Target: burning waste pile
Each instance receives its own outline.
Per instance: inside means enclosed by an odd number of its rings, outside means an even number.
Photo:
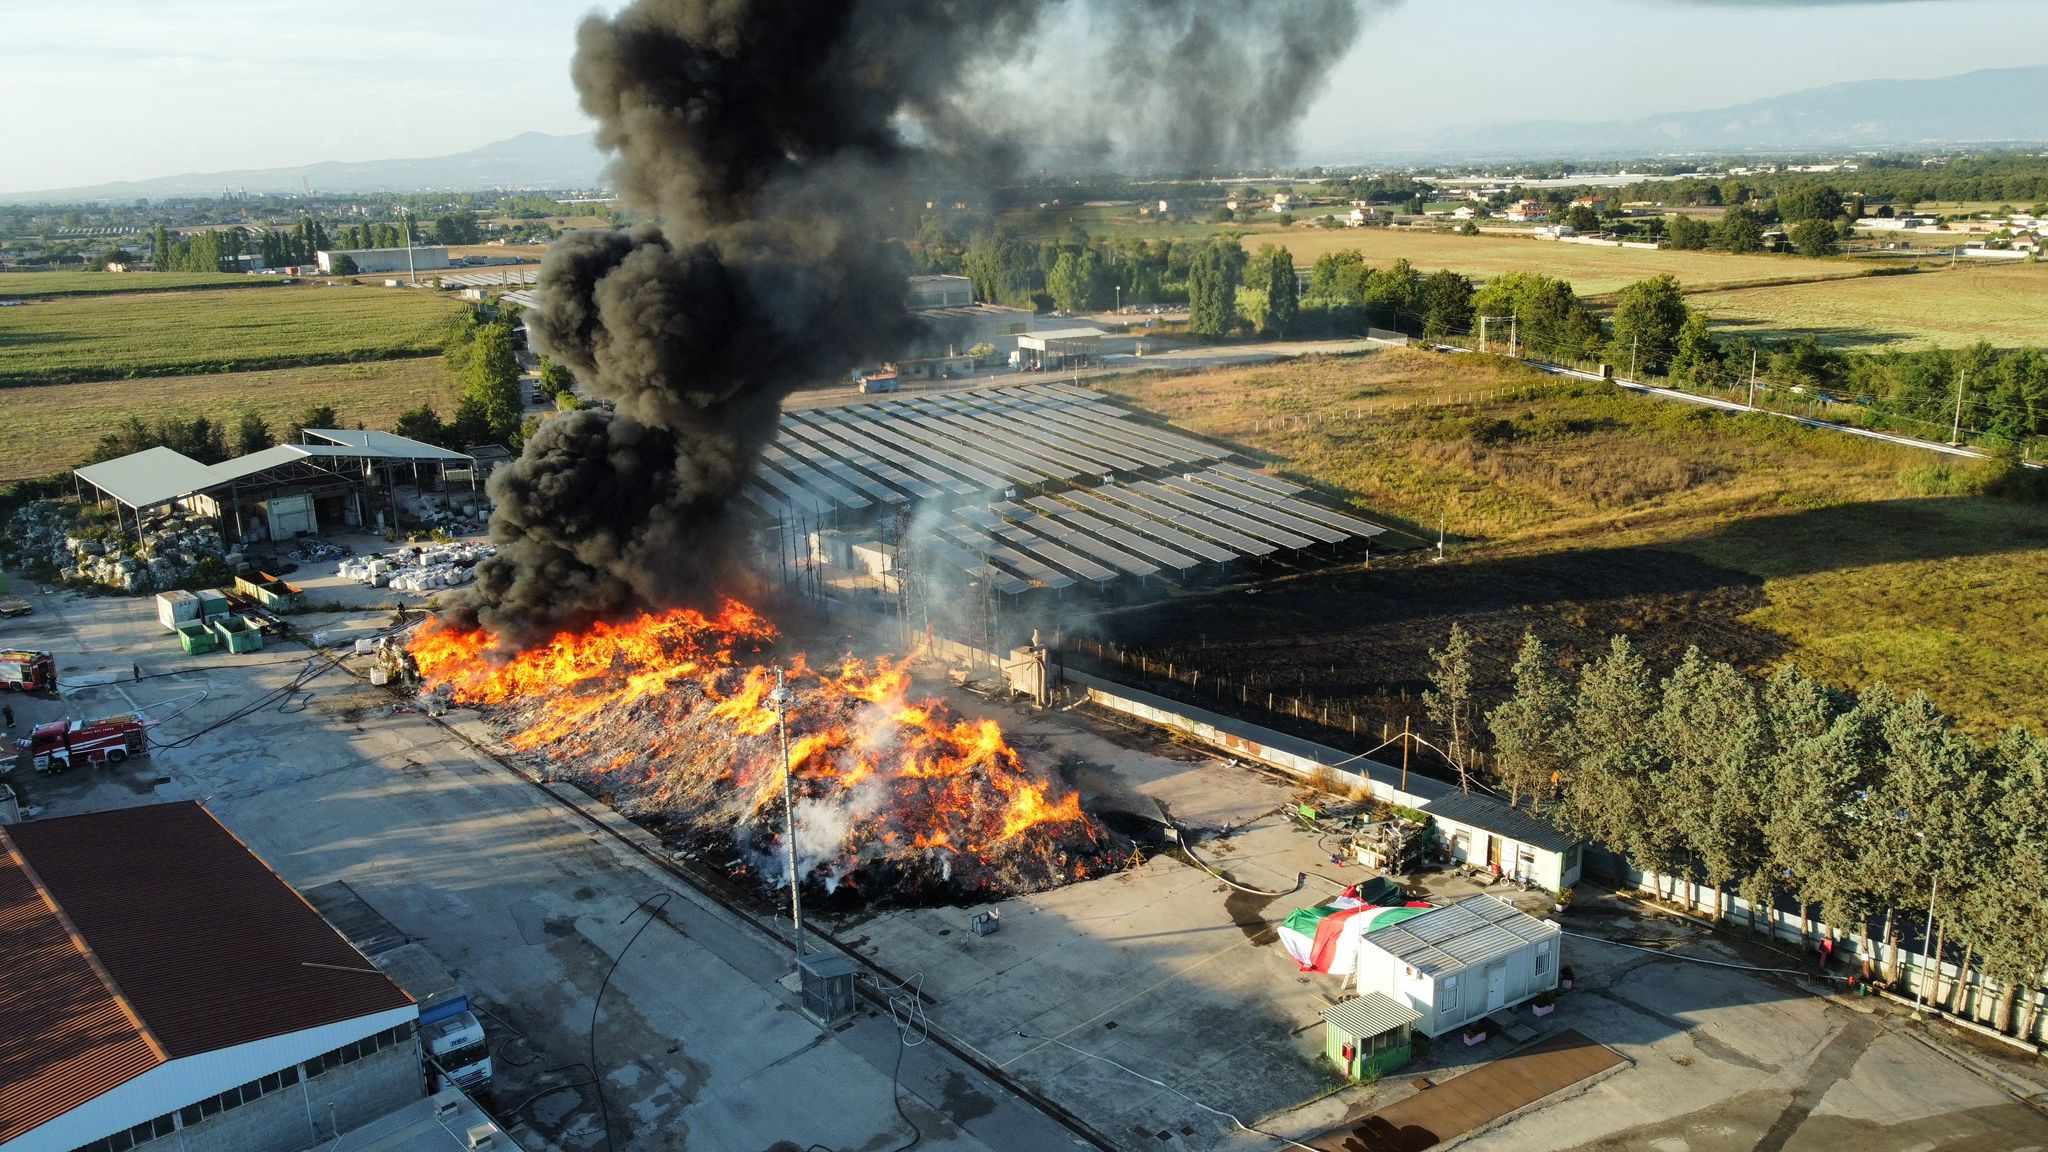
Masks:
[[[409,646],[428,687],[482,707],[512,748],[542,760],[552,773],[610,794],[625,815],[675,831],[715,856],[729,852],[766,886],[785,884],[783,776],[771,666],[752,661],[777,638],[774,626],[750,609],[729,599],[714,616],[683,608],[562,634],[507,659],[495,654],[491,635],[435,622],[424,627]],[[962,719],[939,700],[914,698],[908,669],[885,658],[814,669],[799,655],[788,675],[788,752],[794,796],[798,870],[803,882],[834,890],[845,883],[867,897],[903,900],[996,896],[1039,889],[1113,870],[1123,855],[1116,838],[1081,810],[1078,795],[1028,770],[994,721]]]

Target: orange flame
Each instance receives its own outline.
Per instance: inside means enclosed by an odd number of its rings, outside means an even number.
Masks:
[[[559,634],[545,644],[505,657],[497,655],[495,636],[428,623],[409,644],[424,679],[465,704],[504,705],[513,718],[512,747],[619,779],[637,773],[658,790],[692,797],[699,808],[728,804],[743,823],[779,801],[783,785],[771,667],[740,662],[776,640],[776,628],[749,607],[728,599],[713,616],[684,608]],[[827,671],[813,670],[800,654],[789,663],[788,759],[797,789],[807,799],[842,800],[850,817],[840,855],[850,861],[867,854],[967,852],[979,858],[1019,850],[1044,860],[1048,876],[1084,875],[1085,863],[1066,861],[1044,830],[1079,827],[1091,843],[1096,833],[1071,790],[1057,795],[1027,770],[995,721],[959,718],[938,698],[912,699],[909,668],[884,656],[871,663],[849,656]],[[619,747],[619,731],[660,733],[641,747]]]

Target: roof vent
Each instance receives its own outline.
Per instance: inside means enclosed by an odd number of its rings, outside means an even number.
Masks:
[[[445,1121],[453,1117],[459,1110],[459,1098],[451,1093],[444,1099],[437,1099],[435,1103],[434,1114],[437,1121]]]
[[[495,1130],[490,1124],[482,1124],[470,1128],[467,1133],[467,1148],[474,1152],[482,1152],[493,1147]]]

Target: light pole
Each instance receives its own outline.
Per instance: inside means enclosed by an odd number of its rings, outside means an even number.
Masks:
[[[1116,295],[1117,314],[1121,315],[1121,284],[1115,285]]]
[[[783,670],[778,667],[776,671],[776,686],[768,698],[777,712],[778,739],[784,778],[786,867],[790,890],[790,904],[794,937],[794,956],[800,971],[803,948],[803,928],[801,918],[796,848],[794,834],[794,798],[787,737],[786,715],[790,695]]]
[[[417,278],[409,227],[410,209],[404,206],[399,206],[395,209],[400,214],[408,262],[408,273],[411,286],[417,286]]]

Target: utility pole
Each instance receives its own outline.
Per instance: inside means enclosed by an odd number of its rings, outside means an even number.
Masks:
[[[1480,327],[1479,352],[1484,354],[1486,350],[1486,329],[1489,317],[1483,315],[1479,317],[1480,323]]]
[[[1637,378],[1637,357],[1639,342],[1639,335],[1632,335],[1631,344],[1631,356],[1630,379],[1633,383]]]
[[[1929,904],[1926,926],[1923,936],[1921,952],[1924,959],[1932,964],[1933,976],[1939,986],[1941,958],[1938,953],[1929,955],[1934,941],[1935,907],[1939,875],[1937,871],[1931,880]],[[1926,978],[1924,974],[1921,980],[1916,982],[1914,1016],[1919,1017],[1923,1008]]]
[[[1749,391],[1748,406],[1753,412],[1755,409],[1755,398],[1757,385],[1758,351],[1753,347],[1752,352],[1752,370],[1749,383]]]
[[[1409,750],[1410,738],[1410,721],[1408,716],[1404,715],[1404,723],[1402,733],[1402,763],[1401,790],[1405,793],[1408,780]]]
[[[1509,317],[1511,322],[1510,343],[1510,348],[1509,352],[1510,358],[1519,359],[1518,330],[1518,315],[1511,313]]]
[[[778,667],[776,671],[776,686],[769,698],[776,710],[779,746],[784,771],[786,864],[790,893],[790,903],[794,937],[794,955],[799,971],[803,952],[803,930],[800,907],[799,881],[794,833],[794,804],[787,736],[786,718],[789,695],[783,669]]]
[[[1967,371],[1959,368],[1957,395],[1954,422],[1952,429],[1951,445],[1958,445],[1960,441],[1960,425],[1964,396],[1964,388],[1967,377]]]
[[[417,278],[409,227],[410,209],[399,205],[398,210],[400,214],[408,263],[408,272],[411,285],[417,286]]]

